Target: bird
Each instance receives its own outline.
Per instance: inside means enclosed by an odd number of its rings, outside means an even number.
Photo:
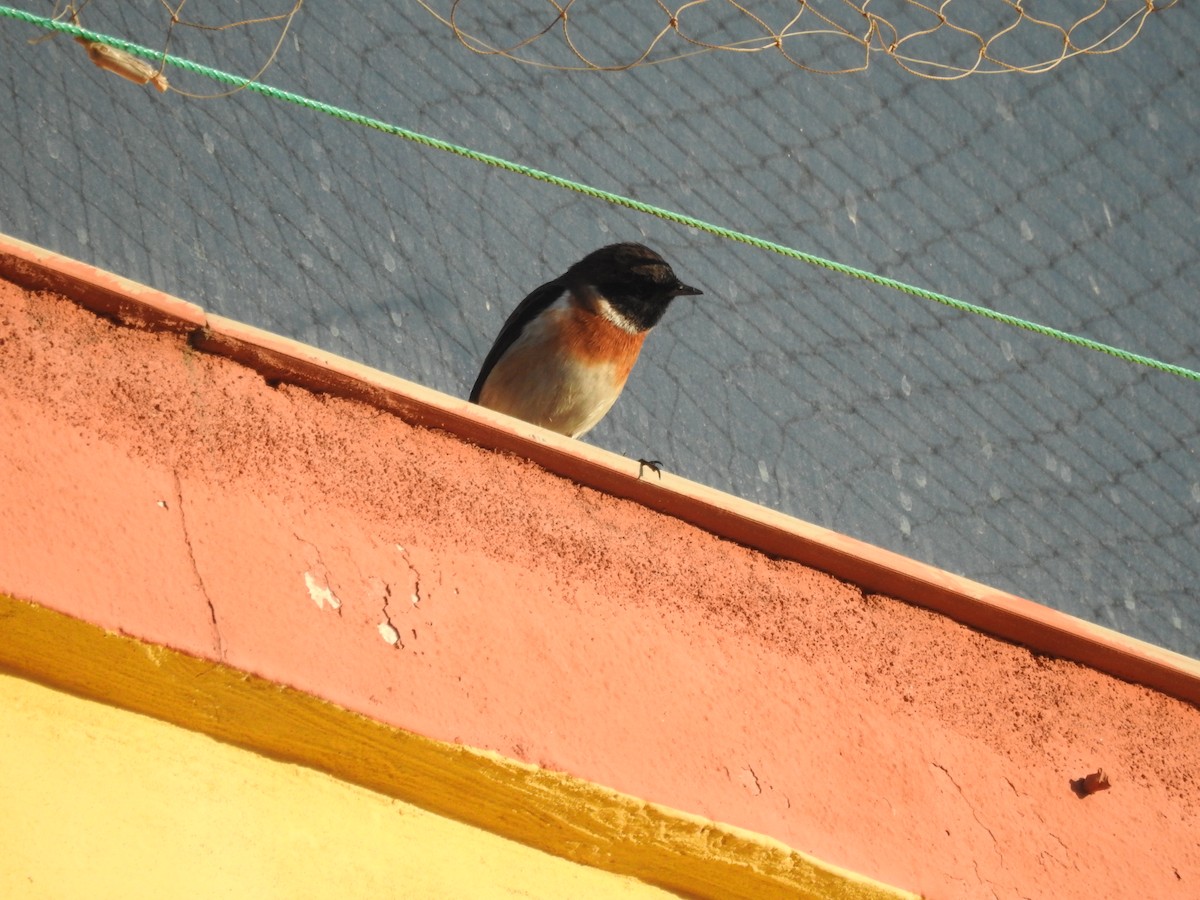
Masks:
[[[703,292],[682,282],[659,253],[639,243],[618,243],[599,248],[569,267],[564,274],[534,289],[507,318],[484,361],[469,397],[470,401],[575,439],[595,426],[613,406],[623,388],[649,331],[659,322],[673,299],[682,296],[699,296]]]

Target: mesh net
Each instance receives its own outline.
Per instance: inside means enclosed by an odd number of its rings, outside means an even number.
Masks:
[[[1195,384],[692,230],[249,92],[207,103],[132,85],[98,69],[65,37],[30,46],[37,29],[0,19],[0,230],[175,294],[227,315],[463,397],[504,318],[527,292],[601,244],[638,239],[660,251],[706,298],[676,305],[651,337],[617,406],[586,440],[631,457],[657,458],[678,474],[1194,656],[1200,656],[1200,429]],[[612,74],[533,67],[469,51],[424,8],[366,1],[302,7],[267,73],[270,83],[522,163],[1171,362],[1200,368],[1200,177],[1200,5],[1177,4],[1117,55],[1079,57],[1045,77],[927,81],[885,64],[853,78],[805,77],[777,53],[713,53]],[[172,52],[251,76],[276,48],[281,22],[216,31],[174,27]],[[631,33],[652,34],[663,24],[656,4],[597,4],[588,25],[596,62],[622,60]],[[80,16],[93,29],[160,48],[171,21],[160,4],[92,0]],[[293,7],[192,1],[188,21],[232,22]],[[528,2],[497,0],[487,13],[500,23],[528,23]],[[172,68],[171,86],[206,94],[213,83]],[[52,3],[28,0],[26,7],[44,15]],[[1034,32],[1008,37],[1033,48]]]
[[[178,36],[190,30],[218,34],[225,39],[222,46],[224,56],[233,60],[242,57],[246,43],[237,32],[246,29],[275,26],[278,36],[271,50],[250,78],[255,80],[261,77],[274,61],[285,39],[292,21],[303,5],[303,0],[275,3],[276,12],[267,8],[259,15],[239,19],[218,18],[211,21],[202,21],[191,17],[186,8],[189,0],[180,0],[173,6],[165,0],[159,0],[156,17],[151,17],[149,22],[160,22],[161,36],[158,41],[163,57],[174,51]],[[161,92],[171,91],[196,99],[216,99],[229,96],[242,88],[212,93],[200,93],[183,90],[171,84],[167,76],[165,61],[148,62],[123,50],[77,36],[76,41],[83,46],[96,66],[138,84],[152,84]],[[81,13],[91,4],[92,0],[62,4],[56,1],[49,18],[81,25]],[[51,33],[35,40],[34,44],[55,35]]]
[[[1057,3],[1052,0],[949,0],[928,4],[913,0],[768,0],[740,3],[733,0],[698,0],[673,6],[657,0],[656,9],[613,42],[610,24],[601,20],[613,15],[613,3],[578,0],[525,2],[519,11],[490,2],[455,0],[447,6],[418,2],[452,32],[461,44],[474,52],[545,67],[622,70],[708,52],[775,53],[795,67],[810,72],[837,74],[864,71],[875,57],[886,56],[907,71],[927,78],[955,79],[978,73],[1043,73],[1076,56],[1114,53],[1128,45],[1141,31],[1147,17],[1178,2],[1156,3],[1152,0],[1093,0],[1089,3]]]

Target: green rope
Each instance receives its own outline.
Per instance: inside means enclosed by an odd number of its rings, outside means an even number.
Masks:
[[[215,81],[251,91],[429,147],[447,152],[672,222],[898,291],[1087,349],[1104,353],[1118,359],[1200,382],[1200,372],[1162,361],[1090,339],[833,261],[786,246],[545,172],[403,128],[386,122],[148,48],[117,38],[93,32],[71,23],[52,19],[0,5],[0,15],[38,26],[106,44],[155,62],[164,62]]]

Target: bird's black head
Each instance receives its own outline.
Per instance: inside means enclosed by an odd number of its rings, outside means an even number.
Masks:
[[[595,251],[573,265],[567,272],[567,278],[577,283],[590,285],[609,301],[614,310],[640,330],[647,330],[657,324],[674,297],[701,295],[701,291],[680,281],[670,266],[658,253],[643,245],[635,243],[620,243],[607,246]]]

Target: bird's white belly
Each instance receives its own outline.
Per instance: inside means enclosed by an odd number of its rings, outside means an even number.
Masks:
[[[572,437],[578,437],[592,428],[612,407],[623,385],[618,380],[615,366],[595,363],[581,363],[551,349],[548,339],[552,330],[532,323],[491,372],[481,390],[479,402],[487,407]]]

